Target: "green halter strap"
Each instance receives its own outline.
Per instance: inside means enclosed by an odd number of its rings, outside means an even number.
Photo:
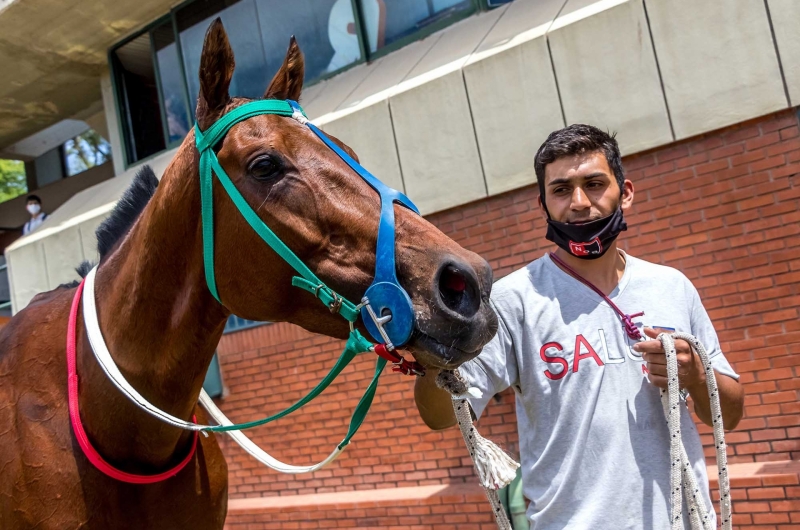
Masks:
[[[313,293],[326,305],[341,303],[340,314],[350,322],[355,322],[359,316],[355,304],[341,297],[323,283],[277,236],[256,214],[235,186],[219,163],[213,149],[224,137],[233,125],[257,115],[270,114],[291,117],[295,110],[284,100],[260,100],[247,103],[232,110],[203,132],[195,125],[196,145],[200,153],[200,170],[203,238],[205,275],[209,289],[214,297],[221,302],[216,285],[214,262],[213,185],[212,173],[216,175],[226,192],[249,225],[277,254],[297,271],[300,276],[292,278],[292,284]]]
[[[245,423],[226,426],[215,426],[207,430],[219,432],[245,429],[265,424],[285,416],[303,406],[324,391],[349,363],[360,353],[371,351],[372,345],[352,325],[359,317],[359,308],[324,284],[300,259],[260,218],[237,189],[220,164],[213,149],[235,124],[252,117],[265,114],[270,114],[288,117],[297,117],[297,111],[285,100],[260,100],[247,103],[228,112],[203,133],[195,123],[196,146],[200,154],[200,175],[204,263],[206,280],[211,293],[221,303],[215,279],[214,256],[213,175],[217,177],[224,189],[246,221],[260,237],[300,275],[292,278],[292,285],[312,293],[331,309],[351,323],[351,332],[340,357],[331,370],[315,388],[293,405],[283,411],[263,419]],[[344,447],[360,427],[372,403],[380,376],[388,361],[379,357],[372,380],[354,411],[348,432],[339,447]]]

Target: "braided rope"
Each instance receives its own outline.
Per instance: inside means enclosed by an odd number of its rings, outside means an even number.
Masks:
[[[487,461],[479,457],[478,445],[479,440],[488,441],[478,433],[473,424],[468,403],[466,398],[453,396],[453,406],[460,429],[479,477],[481,477],[482,474],[478,467],[486,467]],[[482,486],[487,497],[491,505],[492,510],[500,530],[514,530],[501,503],[496,488],[496,483],[491,485],[486,484],[482,482]]]
[[[499,530],[514,530],[500,501],[497,491],[511,483],[516,476],[516,470],[521,466],[505,453],[502,449],[492,442],[479,434],[473,424],[467,397],[480,392],[476,389],[470,389],[457,371],[443,371],[439,373],[436,382],[437,386],[447,391],[451,394],[454,412],[460,429],[482,487],[491,505]]]
[[[679,339],[685,340],[699,356],[705,370],[707,387],[710,400],[716,457],[719,473],[720,506],[723,530],[730,530],[732,526],[732,510],[723,423],[719,393],[713,368],[707,352],[701,342],[695,337],[687,333],[678,332],[671,334],[663,333],[658,336],[666,353],[668,389],[661,389],[661,398],[670,433],[670,476],[671,526],[672,530],[682,530],[682,517],[681,488],[683,490],[690,516],[692,528],[696,530],[713,530],[713,526],[699,491],[688,457],[681,441],[679,388],[677,354],[674,340]]]

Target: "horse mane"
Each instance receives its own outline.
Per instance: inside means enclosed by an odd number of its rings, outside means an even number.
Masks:
[[[156,191],[159,182],[150,166],[145,164],[136,174],[131,184],[119,200],[108,218],[104,220],[96,230],[97,246],[101,262],[129,231]]]
[[[96,230],[97,246],[101,262],[116,245],[128,232],[156,191],[159,182],[153,171],[149,165],[145,165],[137,172],[131,184],[119,200],[108,218],[104,220]],[[84,279],[95,265],[86,259],[74,270]],[[77,287],[79,281],[74,281],[57,286],[57,288],[72,288]]]

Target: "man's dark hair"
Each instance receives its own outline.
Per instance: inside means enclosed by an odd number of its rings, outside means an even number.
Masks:
[[[562,129],[552,132],[540,147],[534,159],[534,167],[540,190],[540,195],[543,202],[545,194],[545,169],[547,165],[561,158],[599,151],[603,152],[610,167],[622,192],[625,179],[618,144],[615,138],[615,134],[609,134],[591,125],[579,124],[574,124]]]
[[[41,206],[42,202],[40,198],[40,197],[34,194],[32,194],[27,197],[26,202],[34,201],[40,204]]]

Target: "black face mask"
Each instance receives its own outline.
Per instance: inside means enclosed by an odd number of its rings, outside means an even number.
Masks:
[[[583,259],[596,259],[602,256],[622,231],[627,230],[627,226],[624,220],[622,210],[619,206],[614,213],[606,217],[582,224],[571,224],[554,221],[548,216],[546,238],[574,256]]]

